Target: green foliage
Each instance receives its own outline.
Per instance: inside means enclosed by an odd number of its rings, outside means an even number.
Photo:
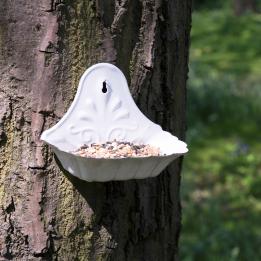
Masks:
[[[213,1],[207,0],[193,0],[193,5],[194,9],[198,9],[203,10],[201,9],[209,10],[218,8],[222,8],[227,7],[232,5],[232,0],[217,0]]]
[[[243,79],[250,74],[254,78],[258,77],[260,80],[261,74],[261,46],[260,42],[261,14],[249,14],[239,17],[234,16],[230,11],[222,10],[216,10],[214,11],[209,11],[195,12],[193,16],[193,23],[191,39],[193,46],[190,53],[192,61],[197,64],[201,64],[201,66],[197,67],[197,72],[201,74],[210,70],[212,74],[218,75],[221,72],[228,74],[229,73]]]
[[[188,128],[187,139],[190,151],[185,158],[182,184],[183,206],[183,227],[180,244],[182,261],[199,260],[253,260],[261,260],[261,145],[261,46],[261,15],[255,14],[235,17],[225,10],[195,11],[193,18],[190,65],[190,77],[188,89]]]

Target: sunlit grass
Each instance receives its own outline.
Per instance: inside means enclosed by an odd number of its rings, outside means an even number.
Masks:
[[[249,260],[257,261],[261,260],[261,129],[261,14],[250,14],[240,17],[235,17],[227,10],[208,10],[194,13],[193,17],[192,40],[190,64],[190,76],[188,90],[188,123],[187,140],[190,151],[185,158],[182,181],[183,215],[183,227],[180,244],[181,250],[181,260],[225,260]]]
[[[223,137],[218,139],[208,139],[191,146],[190,155],[187,156],[183,173],[183,182],[182,186],[183,202],[183,231],[180,244],[182,249],[182,260],[206,260],[212,260],[213,255],[218,260],[231,260],[231,251],[236,247],[239,251],[237,256],[241,260],[259,260],[261,256],[261,252],[258,247],[261,243],[261,230],[260,226],[261,208],[261,163],[260,154],[261,148],[260,143],[253,147],[247,148],[235,139]]]

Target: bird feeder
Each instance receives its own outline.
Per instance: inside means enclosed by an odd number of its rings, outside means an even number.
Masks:
[[[176,137],[165,131],[158,125],[149,120],[137,107],[130,93],[126,79],[122,72],[114,65],[106,63],[99,63],[88,68],[81,78],[75,98],[69,109],[59,122],[54,126],[42,133],[41,139],[50,145],[65,170],[69,172],[73,175],[83,180],[104,182],[114,180],[119,180],[140,179],[157,176],[170,162],[188,151],[186,143],[182,142]],[[76,150],[84,144],[103,143],[115,140],[126,141],[138,144],[147,144],[160,148],[161,156],[140,157],[112,158],[89,158],[76,155],[72,152]]]

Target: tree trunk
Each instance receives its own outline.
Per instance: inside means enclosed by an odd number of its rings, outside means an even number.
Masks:
[[[132,94],[140,108],[148,117],[183,140],[185,129],[185,90],[188,68],[188,54],[191,11],[191,0],[132,0],[50,0],[28,1],[10,0],[0,4],[0,137],[0,254],[1,260],[138,260],[177,260],[178,241],[181,224],[181,214],[179,190],[180,182],[181,159],[175,161],[163,174],[156,178],[120,182],[88,183],[73,177],[61,169],[49,147],[38,140],[42,131],[54,125],[67,110],[75,94],[80,76],[88,66],[98,62],[109,62],[117,65],[127,77]]]
[[[234,12],[236,16],[239,16],[245,13],[246,11],[257,12],[257,1],[255,0],[233,0],[233,6]]]

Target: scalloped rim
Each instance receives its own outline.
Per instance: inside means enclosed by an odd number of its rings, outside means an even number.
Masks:
[[[78,155],[74,154],[73,152],[67,151],[62,150],[57,147],[53,145],[48,143],[49,145],[57,150],[62,152],[73,156],[74,157],[78,158],[82,158],[94,160],[116,160],[133,159],[142,159],[159,158],[165,158],[173,156],[183,155],[188,152],[187,146],[186,149],[184,152],[175,153],[163,155],[155,156],[149,156],[133,157],[115,158],[107,158],[103,157],[97,158],[89,157],[85,157]]]

